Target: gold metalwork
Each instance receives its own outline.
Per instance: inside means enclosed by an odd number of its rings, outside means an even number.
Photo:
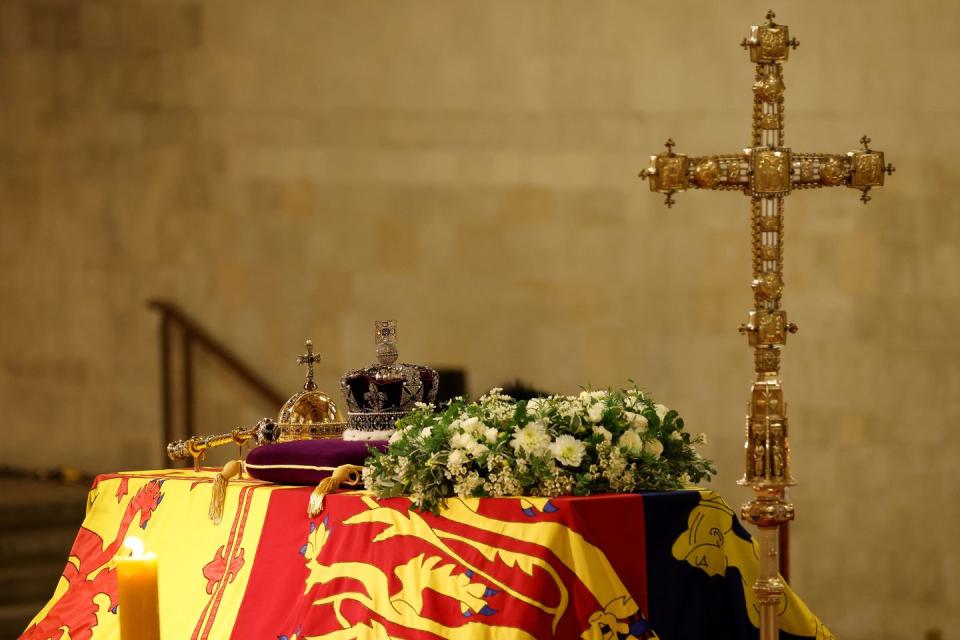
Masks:
[[[167,444],[167,453],[170,460],[193,459],[195,470],[199,470],[200,462],[206,458],[206,450],[229,444],[237,445],[242,456],[244,446],[252,441],[256,444],[306,439],[340,438],[346,428],[346,420],[332,399],[326,394],[318,390],[314,381],[314,364],[320,361],[320,356],[314,354],[312,341],[306,340],[306,353],[297,358],[298,364],[306,365],[306,379],[302,390],[289,398],[281,408],[275,421],[264,418],[254,426],[238,428],[228,433],[193,437]]]
[[[884,184],[884,176],[895,172],[893,165],[885,163],[883,153],[869,148],[870,138],[861,138],[862,149],[841,154],[795,152],[785,146],[783,63],[799,43],[789,36],[788,26],[775,24],[773,11],[769,11],[766,24],[754,26],[741,44],[748,51],[755,66],[751,145],[741,153],[696,157],[673,153],[673,140],[668,141],[667,152],[651,157],[650,167],[641,172],[641,177],[650,179],[651,190],[667,194],[666,205],[674,204],[673,195],[688,188],[741,191],[751,199],[751,222],[754,307],[741,330],[754,350],[755,376],[747,409],[743,484],[752,487],[756,497],[742,508],[741,517],[759,527],[761,570],[753,589],[760,604],[761,640],[773,640],[778,637],[778,608],[784,585],[778,574],[778,527],[794,517],[793,506],[786,501],[786,488],[795,484],[791,471],[787,416],[780,373],[780,355],[788,334],[798,331],[781,307],[783,286],[784,198],[794,190],[844,185],[861,191],[864,204],[871,199],[866,193]]]
[[[775,113],[768,113],[760,116],[759,120],[761,128],[767,130],[774,130],[779,129],[779,115]]]
[[[842,160],[835,156],[828,156],[821,161],[820,166],[820,177],[824,186],[834,186],[842,184],[846,179],[848,174]]]
[[[204,436],[197,436],[172,442],[167,445],[167,457],[173,461],[193,458],[195,470],[199,470],[201,461],[205,459],[207,450],[225,445],[234,444],[241,448],[252,441],[256,445],[297,440],[340,438],[347,427],[345,421],[296,425],[289,424],[279,425],[272,420],[264,418],[254,426],[237,428],[227,433]]]
[[[665,203],[669,208],[675,203],[671,195],[676,192],[685,190],[690,185],[689,166],[687,156],[680,154],[676,154],[672,151],[675,144],[671,138],[664,145],[668,152],[651,157],[651,166],[639,174],[642,179],[649,179],[650,190],[666,194]]]
[[[753,183],[752,187],[754,194],[771,195],[784,194],[790,191],[791,183],[790,166],[791,168],[790,149],[782,150],[764,148],[751,149]]]
[[[779,65],[771,65],[764,74],[763,79],[754,84],[754,89],[756,93],[764,102],[771,103],[776,103],[782,98],[785,88],[780,71]]]
[[[320,356],[313,353],[313,342],[309,339],[305,341],[306,352],[304,355],[298,356],[297,360],[298,364],[307,365],[307,378],[304,387],[304,391],[312,391],[316,389],[314,378],[314,364],[320,361]]]
[[[707,188],[713,188],[720,182],[720,172],[718,162],[714,159],[710,158],[702,161],[697,165],[694,171],[695,180],[700,187]]]

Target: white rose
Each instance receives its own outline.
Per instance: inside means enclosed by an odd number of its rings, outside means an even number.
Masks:
[[[477,442],[470,434],[460,432],[451,437],[450,442],[452,448],[457,449],[469,449]]]
[[[648,454],[652,455],[653,457],[658,459],[661,455],[664,449],[663,445],[660,441],[655,439],[644,443],[643,446],[643,451]]]
[[[643,448],[643,444],[642,439],[636,431],[632,430],[628,430],[621,435],[619,439],[619,446],[624,448],[633,455],[639,455]]]
[[[656,404],[655,407],[656,414],[661,422],[662,423],[666,415],[669,411],[669,408],[664,405],[660,404]]]
[[[527,413],[532,415],[540,412],[544,408],[545,404],[544,400],[540,398],[533,398],[528,401],[526,407]]]
[[[448,458],[447,466],[450,468],[459,466],[463,464],[465,460],[462,451],[455,449],[449,453]]]
[[[625,414],[629,422],[631,428],[642,431],[647,429],[648,425],[648,420],[641,414],[629,411],[626,411]]]
[[[494,444],[496,441],[499,433],[497,429],[493,427],[488,427],[484,432],[484,437],[488,444]]]
[[[678,431],[673,431],[667,436],[672,440],[681,440],[682,436],[680,432]]]
[[[432,432],[432,428],[433,427],[429,426],[423,428],[420,433],[420,437],[422,438],[426,438],[430,436]]]
[[[570,435],[560,435],[549,447],[551,453],[557,461],[564,465],[574,467],[579,466],[582,461],[586,449],[583,443]]]
[[[599,423],[602,419],[605,407],[602,403],[595,403],[588,408],[587,411],[588,420],[593,423]]]
[[[484,425],[480,422],[479,418],[475,417],[468,417],[462,421],[461,428],[467,433],[473,433],[483,428]]]
[[[475,441],[471,447],[470,446],[469,452],[472,457],[476,458],[480,457],[488,451],[488,448],[484,445]]]
[[[610,442],[612,439],[612,433],[604,427],[593,427],[593,433],[601,435],[605,441]]]

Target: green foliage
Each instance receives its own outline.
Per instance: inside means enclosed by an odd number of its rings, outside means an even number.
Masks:
[[[703,434],[692,439],[677,412],[657,403],[635,387],[626,390],[584,391],[577,396],[558,396],[519,402],[495,390],[471,404],[458,397],[439,412],[429,405],[421,405],[399,422],[386,453],[374,452],[367,461],[364,473],[365,485],[379,497],[410,495],[417,509],[438,512],[446,498],[515,495],[546,496],[675,489],[710,478],[716,471],[712,462],[702,457],[695,447],[706,442]]]

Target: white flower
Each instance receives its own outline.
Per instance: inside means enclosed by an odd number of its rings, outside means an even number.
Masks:
[[[449,453],[448,458],[447,467],[451,469],[462,465],[465,461],[464,454],[459,450],[455,449]]]
[[[648,420],[641,414],[629,411],[625,411],[625,415],[629,423],[630,428],[642,431],[647,429],[648,425]]]
[[[545,401],[541,398],[532,398],[527,402],[526,409],[527,413],[531,415],[538,414],[544,409],[546,405]]]
[[[567,466],[576,467],[580,465],[586,450],[585,445],[580,441],[570,435],[560,435],[554,442],[550,444],[550,451],[556,460],[562,464]]]
[[[691,484],[691,479],[689,475],[685,472],[680,475],[678,479],[682,486],[686,487]]]
[[[610,442],[612,439],[612,433],[604,427],[598,427],[594,426],[593,429],[593,433],[601,435],[605,441]]]
[[[618,444],[633,455],[639,455],[644,446],[641,438],[637,431],[632,430],[628,430],[620,436]]]
[[[599,423],[602,419],[605,408],[603,404],[598,402],[588,407],[587,412],[588,420],[593,423]]]
[[[490,427],[485,429],[483,433],[485,439],[489,444],[493,444],[496,442],[499,431],[494,427]]]
[[[470,447],[469,452],[472,457],[476,458],[480,457],[488,451],[488,448],[483,444],[476,442]]]
[[[388,440],[389,443],[392,444],[396,442],[401,439],[402,435],[399,431],[394,431],[391,435]]]
[[[581,408],[577,401],[563,400],[558,404],[558,410],[561,416],[565,418],[572,418]]]
[[[699,445],[707,445],[708,442],[706,433],[700,433],[697,439]]]
[[[658,440],[655,439],[644,443],[643,446],[643,451],[648,454],[653,456],[655,458],[660,458],[664,448],[663,444]]]
[[[662,423],[666,415],[669,411],[668,407],[664,405],[660,404],[656,404],[655,407],[656,414],[661,422]]]
[[[673,431],[669,433],[668,437],[672,440],[681,440],[682,436],[680,432],[678,431]]]
[[[477,442],[471,434],[460,432],[451,437],[450,442],[452,448],[457,449],[469,449]]]
[[[431,426],[427,426],[422,429],[420,433],[420,437],[422,438],[426,438],[430,436],[432,432],[432,428]]]
[[[584,404],[591,402],[601,401],[607,398],[609,394],[607,390],[599,390],[597,391],[582,391],[578,397]]]
[[[550,444],[550,437],[544,424],[540,422],[532,422],[518,430],[516,430],[511,440],[511,444],[516,454],[522,450],[531,455],[541,455],[545,453]]]
[[[476,417],[468,417],[462,421],[461,427],[464,432],[472,434],[485,428],[485,425]]]

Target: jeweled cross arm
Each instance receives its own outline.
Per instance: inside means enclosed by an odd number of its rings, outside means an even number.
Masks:
[[[861,140],[862,148],[840,154],[795,152],[787,148],[746,148],[740,153],[693,157],[672,152],[672,139],[667,151],[651,157],[650,166],[639,174],[649,181],[651,191],[666,194],[665,204],[669,207],[676,203],[672,194],[691,189],[736,190],[751,196],[770,196],[787,195],[793,190],[840,186],[845,186],[862,191],[861,199],[865,204],[872,198],[867,194],[872,188],[884,185],[884,176],[894,173],[895,167],[885,161],[883,152],[869,148],[870,139],[865,136]]]
[[[788,26],[773,23],[773,11],[767,13],[767,24],[751,27],[751,36],[740,43],[748,50],[756,68],[754,85],[753,134],[752,145],[737,153],[696,156],[674,153],[674,140],[667,140],[665,152],[650,157],[650,165],[639,173],[640,177],[649,180],[650,190],[666,195],[665,203],[668,207],[674,204],[673,194],[690,189],[736,190],[752,197],[788,195],[793,189],[845,186],[862,191],[861,200],[865,203],[870,200],[869,191],[884,184],[884,177],[895,172],[894,166],[885,162],[884,153],[869,148],[870,139],[864,135],[860,140],[862,148],[844,153],[813,153],[795,152],[784,146],[784,86],[782,64],[800,43],[789,37]]]

